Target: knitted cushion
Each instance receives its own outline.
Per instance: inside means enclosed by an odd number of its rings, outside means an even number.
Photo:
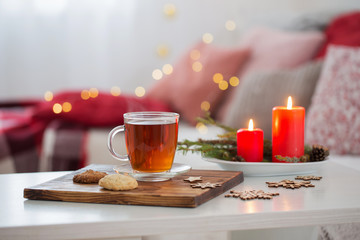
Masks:
[[[324,34],[319,31],[301,31],[303,32],[285,31],[263,27],[259,28],[255,28],[246,33],[241,43],[241,45],[245,46],[251,49],[251,54],[239,77],[241,83],[243,76],[252,73],[266,70],[273,70],[292,69],[298,67],[312,59],[318,50],[324,40]],[[217,119],[223,121],[230,112],[230,105],[232,104],[236,90],[230,87],[222,108],[217,115]],[[237,88],[238,88],[242,85],[240,84]]]
[[[312,144],[322,144],[329,148],[331,153],[342,154],[360,154],[360,55],[360,48],[337,46],[330,46],[328,53],[325,59],[324,66],[317,86],[314,95],[306,120],[305,142]]]
[[[264,133],[264,138],[271,139],[272,129],[272,108],[276,106],[286,106],[287,98],[290,94],[293,99],[294,105],[301,106],[306,108],[310,105],[311,98],[321,71],[322,62],[311,62],[292,70],[281,70],[249,74],[245,76],[235,94],[234,100],[230,106],[228,113],[225,117],[224,123],[235,128],[247,127],[248,122],[250,118],[254,119],[255,127],[263,129]]]

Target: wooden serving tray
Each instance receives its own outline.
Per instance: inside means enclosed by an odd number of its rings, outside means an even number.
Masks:
[[[94,164],[74,172],[38,185],[24,189],[24,197],[33,200],[50,200],[72,202],[95,203],[115,204],[136,205],[168,206],[175,207],[196,207],[209,200],[221,194],[242,182],[244,178],[242,172],[214,170],[193,170],[163,182],[138,182],[138,188],[128,191],[112,191],[104,189],[96,184],[78,184],[73,182],[73,176],[88,169],[110,173],[115,173],[112,165],[98,165]],[[220,187],[203,189],[199,188],[192,188],[189,182],[183,180],[191,176],[202,176],[202,182],[221,183]]]

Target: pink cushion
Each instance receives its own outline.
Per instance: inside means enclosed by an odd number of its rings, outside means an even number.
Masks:
[[[360,107],[359,103],[360,97],[360,47],[349,47],[330,45],[325,59],[324,66],[313,97],[312,102],[308,110],[306,121],[305,141],[310,144],[321,144],[327,146],[333,154],[360,154]]]
[[[292,32],[273,29],[262,27],[252,29],[245,35],[240,45],[251,49],[251,55],[243,69],[240,78],[241,83],[241,77],[252,72],[261,72],[271,70],[278,70],[291,69],[299,66],[309,61],[314,56],[324,40],[324,34],[317,31],[312,31]],[[229,94],[222,107],[217,117],[221,121],[223,121],[229,110],[229,106],[233,100],[234,91]]]
[[[290,68],[296,67],[308,61],[314,56],[324,40],[324,33],[317,31],[295,32],[291,32],[261,27],[254,29],[246,34],[242,42],[243,45],[251,48],[251,55],[247,66],[245,72],[261,70],[270,70]]]
[[[236,76],[249,54],[249,50],[245,48],[227,49],[218,47],[200,42],[183,55],[174,67],[173,73],[160,80],[148,91],[147,96],[151,98],[157,99],[169,104],[175,111],[179,112],[182,118],[192,124],[196,124],[196,118],[204,115],[200,105],[204,101],[210,102],[210,111],[216,110],[220,100],[226,92],[219,89],[218,85],[213,80],[214,73],[221,73],[227,82],[232,76]],[[202,63],[202,71],[196,72],[191,68],[195,61]],[[193,60],[190,55],[191,51],[197,49],[200,53],[200,57],[198,60]]]

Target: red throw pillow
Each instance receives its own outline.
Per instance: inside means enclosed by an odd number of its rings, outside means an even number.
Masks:
[[[321,144],[329,147],[330,151],[335,154],[360,154],[360,107],[359,103],[360,95],[360,47],[330,46],[326,56],[322,72],[313,96],[312,102],[307,112],[305,137],[305,141],[310,144]]]
[[[249,50],[246,48],[235,48],[237,49],[221,48],[200,42],[183,55],[174,67],[173,73],[158,81],[148,92],[147,96],[167,103],[187,121],[192,124],[196,124],[196,118],[204,115],[200,105],[204,101],[210,102],[210,111],[215,111],[222,97],[227,92],[219,89],[219,85],[213,81],[214,74],[221,73],[224,80],[228,82],[231,77],[236,76],[249,55]],[[196,57],[190,57],[193,50],[200,54]],[[195,70],[192,68],[195,62]]]
[[[351,13],[343,14],[334,19],[329,25],[325,32],[326,36],[326,40],[322,47],[316,56],[317,59],[322,58],[326,55],[326,52],[330,44],[338,45],[353,46],[360,46],[360,11],[352,12]]]
[[[43,102],[35,108],[34,118],[41,119],[49,121],[55,119],[59,119],[88,126],[101,127],[111,127],[123,124],[123,114],[127,112],[144,111],[171,111],[167,105],[156,100],[145,98],[140,98],[133,96],[122,95],[118,96],[114,96],[104,93],[99,93],[96,97],[85,100],[81,98],[81,91],[70,91],[68,92],[63,92],[55,95],[52,101],[48,102]],[[54,104],[59,103],[62,107],[65,102],[71,103],[71,110],[67,112],[63,110],[59,113],[54,113],[53,108]]]

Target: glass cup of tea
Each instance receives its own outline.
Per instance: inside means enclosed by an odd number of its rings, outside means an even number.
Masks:
[[[143,174],[147,176],[145,181],[161,181],[162,178],[156,177],[160,174],[171,170],[177,146],[178,134],[178,128],[179,114],[171,112],[130,112],[124,114],[124,125],[117,126],[111,130],[108,136],[108,148],[113,157],[121,161],[129,161],[133,172]],[[114,138],[117,133],[125,133],[125,139],[127,154],[120,154],[115,151],[113,146]]]

